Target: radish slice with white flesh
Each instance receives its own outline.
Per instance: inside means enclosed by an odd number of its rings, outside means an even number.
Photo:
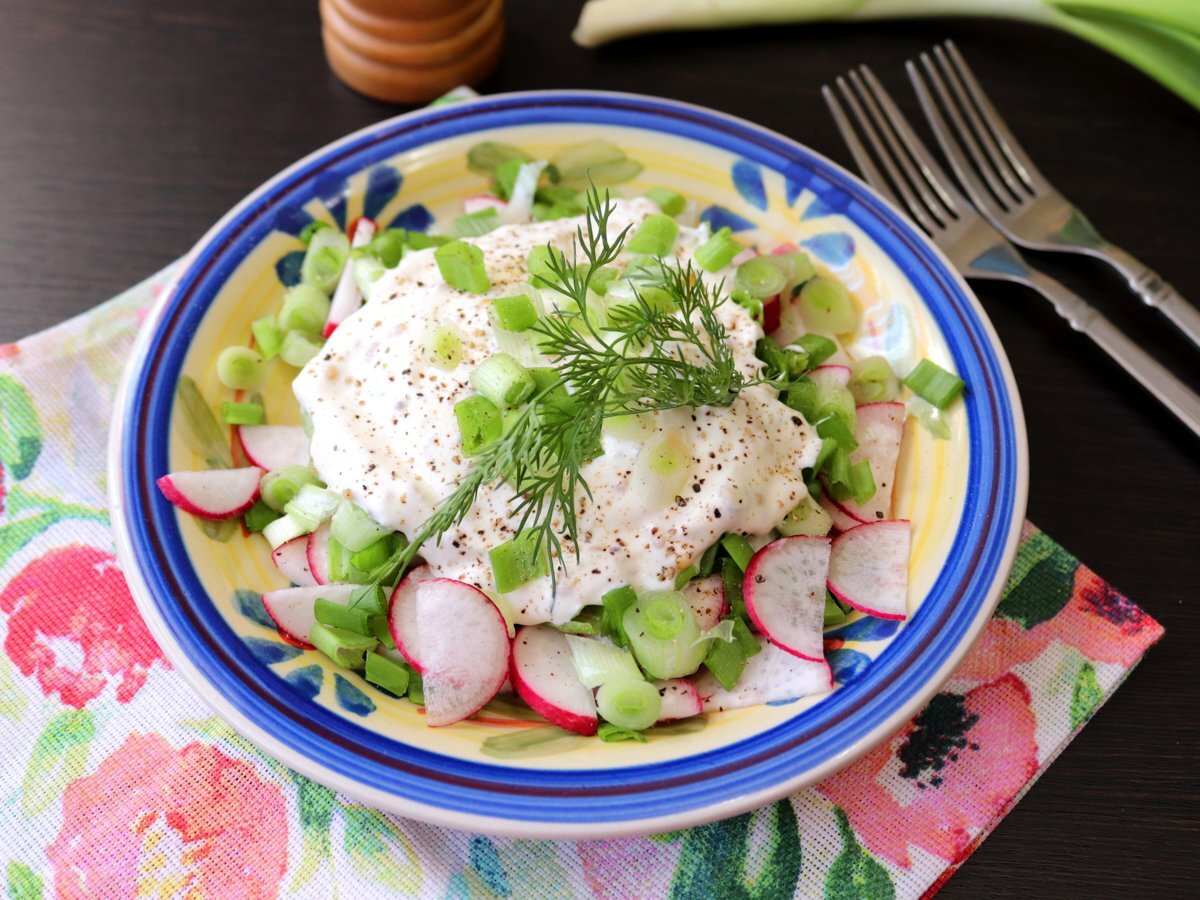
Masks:
[[[839,504],[831,499],[825,492],[818,501],[820,506],[832,519],[834,529],[840,532],[846,532],[864,523],[852,516]]]
[[[256,466],[239,468],[175,472],[159,478],[156,483],[166,499],[178,508],[193,515],[210,520],[228,519],[241,514],[251,507],[259,497],[259,486],[264,470]]]
[[[725,595],[722,575],[712,575],[702,579],[693,579],[685,585],[682,592],[694,614],[702,633],[716,626],[729,610],[729,605]]]
[[[391,610],[411,608],[413,628],[404,656],[414,655],[421,663],[427,726],[438,727],[453,724],[474,715],[497,694],[508,676],[510,649],[507,627],[498,609],[480,590],[463,582],[442,578],[417,581],[414,590],[403,595]]]
[[[333,295],[323,332],[323,337],[328,338],[342,322],[362,305],[362,296],[354,276],[352,258],[348,258],[344,267]],[[351,243],[352,248],[363,248],[370,243],[376,232],[376,223],[372,220],[364,217],[357,220]]]
[[[733,690],[725,690],[713,675],[705,669],[692,679],[702,699],[703,711],[708,712],[743,708],[778,701],[786,701],[827,692],[833,688],[832,672],[827,662],[801,659],[778,648],[761,636],[757,636],[762,651],[749,659]]]
[[[745,248],[736,254],[730,261],[728,265],[735,268],[748,261],[755,258],[760,255],[757,248],[751,246]]]
[[[865,459],[868,463],[876,486],[875,494],[861,506],[852,499],[839,504],[847,515],[865,522],[879,521],[889,518],[898,458],[902,439],[906,412],[903,404],[894,402],[878,402],[856,407],[855,439],[859,446],[850,455],[851,465]]]
[[[659,715],[655,723],[663,723],[691,717],[701,713],[703,706],[701,697],[697,689],[689,680],[681,678],[655,682],[655,686],[659,691],[662,703]]]
[[[744,576],[743,589],[747,611],[759,631],[780,648],[800,658],[816,661],[823,661],[823,627],[826,582],[829,574],[830,540],[824,537],[803,535],[781,538],[767,545],[751,559]]]
[[[301,426],[271,425],[255,425],[251,426],[240,426],[237,430],[240,443],[249,462],[268,471],[275,471],[290,465],[308,466],[310,462],[308,437]]]
[[[331,527],[329,522],[324,522],[314,531],[309,534],[306,539],[306,558],[311,577],[316,584],[325,584],[329,582],[329,573],[330,561],[328,544],[331,536]]]
[[[540,176],[548,164],[544,161],[531,161],[521,165],[514,180],[508,201],[504,207],[498,210],[500,221],[506,224],[529,222]]]
[[[836,364],[825,364],[812,369],[807,376],[813,382],[820,385],[835,385],[841,387],[847,387],[852,373],[850,367]]]
[[[863,524],[834,538],[829,566],[828,588],[837,598],[863,612],[879,618],[901,620],[907,618],[907,593],[910,529],[908,520],[889,520]]]
[[[593,692],[580,680],[574,664],[572,651],[565,635],[552,627],[537,625],[520,628],[512,644],[511,667],[511,682],[518,695],[533,709],[550,723],[580,735],[592,736],[599,726]]]
[[[416,655],[416,646],[418,637],[416,588],[419,583],[432,578],[432,573],[428,566],[419,566],[409,571],[394,589],[389,602],[389,629],[397,649],[418,673],[423,673],[423,668]]]
[[[288,541],[282,544],[272,552],[272,560],[279,572],[296,586],[312,586],[320,583],[314,578],[308,562],[307,554],[308,536],[306,535]]]
[[[297,641],[311,645],[311,629],[316,622],[314,609],[316,600],[321,598],[333,603],[348,605],[352,594],[359,586],[354,584],[328,584],[291,587],[272,591],[262,594],[263,605],[280,632]]]
[[[507,207],[507,202],[497,196],[489,194],[481,194],[468,197],[463,202],[464,214],[469,215],[480,212],[486,209],[495,209],[498,213]]]

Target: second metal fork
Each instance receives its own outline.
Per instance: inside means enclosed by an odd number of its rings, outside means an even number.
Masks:
[[[910,214],[966,278],[1017,282],[1031,287],[1050,300],[1059,314],[1076,330],[1088,336],[1200,437],[1200,398],[1070,289],[1029,265],[1016,248],[969,204],[927,149],[869,68],[862,66],[837,81],[838,91],[887,174],[885,178],[856,132],[835,93],[827,86],[822,90],[837,125],[863,175],[879,193]]]

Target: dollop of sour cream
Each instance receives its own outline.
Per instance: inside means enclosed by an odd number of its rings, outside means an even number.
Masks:
[[[457,290],[442,279],[431,250],[412,252],[374,284],[367,303],[342,323],[319,354],[296,377],[293,390],[312,423],[311,456],[325,484],[362,506],[378,522],[412,536],[472,468],[464,454],[453,405],[474,392],[468,377],[474,367],[501,349],[490,316],[490,299],[528,290],[526,259],[534,247],[552,244],[570,254],[579,218],[502,227],[470,241],[482,250],[492,287],[482,296]],[[549,577],[537,578],[506,595],[518,623],[565,622],[613,588],[627,584],[639,591],[672,586],[677,573],[694,562],[724,533],[763,534],[807,496],[801,470],[813,464],[821,444],[813,429],[766,384],[746,388],[729,408],[679,409],[639,416],[637,422],[604,429],[601,455],[581,467],[592,497],[576,496],[579,556],[566,544],[566,563],[558,562],[556,592]],[[494,590],[488,550],[513,537],[519,522],[510,517],[512,490],[504,484],[482,488],[469,514],[437,542],[428,541],[419,552],[434,574]],[[740,370],[752,376],[762,367],[753,350],[764,332],[744,308],[727,301],[718,310]],[[666,494],[638,461],[646,446],[665,442],[691,456],[685,478],[673,474]],[[430,334],[449,328],[461,341],[462,360],[449,372],[430,359]],[[658,211],[652,201],[616,200],[609,226],[613,235]],[[681,261],[689,258],[704,236],[698,229],[682,228],[674,252]]]

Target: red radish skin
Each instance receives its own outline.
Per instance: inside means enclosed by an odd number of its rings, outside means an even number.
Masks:
[[[847,387],[852,374],[851,369],[847,366],[836,364],[827,364],[816,367],[808,373],[808,377],[816,384],[835,385],[842,387]]]
[[[656,724],[680,720],[700,714],[703,709],[703,703],[697,688],[685,677],[654,682],[662,700],[662,706]]]
[[[832,544],[828,588],[840,600],[858,610],[874,617],[895,620],[907,619],[907,590],[910,543],[910,524],[908,520],[887,520],[863,524],[835,538]]]
[[[471,196],[466,198],[463,205],[464,213],[468,215],[479,212],[486,209],[493,209],[498,212],[504,210],[508,205],[506,201],[494,195],[488,194],[481,194]]]
[[[749,658],[742,674],[732,691],[726,691],[706,669],[692,678],[697,690],[702,699],[703,711],[708,712],[738,709],[778,701],[785,701],[827,692],[833,688],[832,671],[826,661],[816,662],[799,658],[778,648],[760,635],[761,652]]]
[[[427,726],[436,727],[450,725],[473,716],[497,695],[508,676],[511,647],[504,619],[492,601],[478,589],[466,583],[446,578],[420,580],[415,586],[416,654],[421,661]],[[415,650],[410,640],[409,653]]]
[[[306,556],[310,574],[316,584],[325,584],[329,582],[329,549],[328,544],[331,534],[331,525],[326,521],[306,537]]]
[[[349,604],[351,593],[360,586],[351,584],[319,585],[291,587],[263,593],[262,600],[264,607],[282,635],[304,645],[311,645],[311,628],[316,622],[314,611],[315,602],[319,598],[344,605]]]
[[[420,566],[409,571],[394,589],[389,602],[389,630],[398,650],[409,664],[419,673],[423,674],[424,670],[417,656],[416,649],[418,637],[418,628],[416,620],[416,588],[419,583],[432,577],[432,571],[426,566]]]
[[[895,402],[881,402],[857,406],[855,438],[859,445],[851,454],[849,461],[853,464],[865,459],[870,466],[876,486],[876,492],[867,502],[861,505],[852,500],[840,504],[848,515],[865,522],[873,522],[887,519],[890,515],[894,485],[906,414],[904,404]]]
[[[373,218],[362,216],[353,220],[347,230],[347,238],[353,243],[358,234],[358,228],[364,223],[369,224],[372,236],[377,228],[377,223]]]
[[[823,493],[818,502],[821,507],[832,518],[834,528],[839,532],[846,532],[864,523],[849,514],[844,508],[825,493]]]
[[[778,330],[781,324],[782,310],[782,303],[780,294],[775,294],[763,301],[763,324],[764,333],[771,334]]]
[[[269,425],[237,427],[238,439],[244,454],[250,463],[268,471],[275,471],[289,465],[307,466],[310,462],[308,437],[301,426]]]
[[[770,251],[772,255],[784,255],[801,252],[801,248],[797,245],[789,242],[785,242],[775,247]]]
[[[272,560],[278,571],[296,586],[310,586],[318,584],[308,564],[307,553],[308,536],[300,536],[282,544],[272,552]]]
[[[256,465],[242,468],[176,472],[160,477],[156,483],[165,498],[179,509],[204,519],[215,520],[228,519],[240,515],[252,506],[259,496],[259,484],[265,472]]]
[[[802,535],[781,538],[768,544],[751,559],[744,576],[743,589],[747,611],[758,630],[778,647],[800,658],[818,662],[824,659],[822,632],[825,603],[825,587],[828,576],[831,542],[827,537]]]
[[[517,694],[536,712],[552,724],[582,736],[592,736],[597,732],[598,722],[593,693],[578,677],[566,636],[552,627],[537,625],[520,628],[513,642],[510,666],[510,679]]]
[[[722,576],[712,575],[702,579],[693,579],[685,585],[682,592],[697,619],[701,632],[714,628],[729,611],[729,604],[725,596]]]
[[[353,274],[352,260],[348,260],[342,272],[332,298],[323,333],[323,338],[328,338],[342,322],[360,307],[363,299]],[[367,217],[356,219],[348,233],[353,248],[360,248],[368,245],[376,233],[376,224],[374,220]]]

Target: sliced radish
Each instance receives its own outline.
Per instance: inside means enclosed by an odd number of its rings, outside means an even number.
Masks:
[[[322,598],[330,602],[345,605],[349,603],[352,592],[360,586],[353,584],[331,584],[291,587],[268,592],[262,595],[263,605],[281,633],[295,641],[310,645],[311,630],[316,621],[313,607],[317,599]]]
[[[572,653],[565,635],[550,626],[539,625],[520,628],[512,644],[511,681],[518,695],[533,709],[551,723],[572,732],[586,736],[594,735],[599,724],[593,693],[579,678],[574,665]]]
[[[696,618],[701,631],[706,631],[716,626],[729,610],[729,605],[725,596],[722,575],[712,575],[702,579],[694,579],[687,583],[682,591]]]
[[[419,583],[432,578],[432,573],[428,566],[420,566],[408,571],[392,593],[389,603],[389,629],[397,649],[418,673],[423,673],[423,667],[417,657],[416,651],[418,632],[416,617],[417,605],[416,588]]]
[[[815,383],[821,385],[833,385],[844,387],[848,385],[852,373],[848,366],[833,364],[827,364],[816,367],[808,373],[808,377]]]
[[[729,265],[735,268],[748,261],[755,258],[760,255],[757,248],[751,246],[745,248],[736,254],[731,260]]]
[[[797,245],[789,242],[785,242],[775,247],[770,251],[771,255],[786,255],[801,252],[801,248]]]
[[[306,535],[288,541],[282,544],[272,552],[272,560],[280,573],[295,585],[300,586],[309,586],[321,583],[314,578],[308,562],[307,555],[308,536]]]
[[[771,334],[778,330],[781,324],[782,314],[782,306],[781,295],[777,293],[768,298],[763,301],[763,329],[765,334]]]
[[[344,267],[333,295],[323,332],[323,337],[328,338],[344,320],[362,305],[362,296],[354,276],[352,257]],[[355,221],[351,242],[352,248],[360,248],[368,245],[376,233],[376,225],[373,219],[362,217]]]
[[[259,483],[265,471],[257,466],[241,468],[175,472],[159,478],[156,483],[166,499],[181,510],[202,518],[213,520],[227,519],[241,514],[251,507],[259,496]]]
[[[828,496],[827,492],[823,492],[818,502],[821,508],[832,518],[834,528],[840,532],[849,531],[864,522],[849,514],[843,506]]]
[[[330,559],[328,546],[331,534],[331,527],[329,522],[324,522],[306,537],[306,558],[311,577],[316,584],[325,584],[329,582]]]
[[[369,227],[372,233],[377,229],[377,223],[373,218],[365,216],[360,216],[352,221],[346,232],[348,239],[353,242],[358,234],[358,229],[365,224]]]
[[[247,458],[251,463],[268,471],[274,471],[289,465],[308,466],[310,461],[308,437],[301,426],[269,425],[242,426],[237,429],[240,442]]]
[[[700,714],[703,708],[702,700],[697,689],[689,680],[681,678],[654,682],[662,699],[662,704],[657,723],[668,722],[691,717]]]
[[[743,588],[747,611],[759,631],[777,646],[801,658],[816,661],[824,660],[822,635],[826,584],[829,572],[830,540],[824,537],[803,535],[781,538],[767,545],[752,558],[745,573]]]
[[[463,582],[442,578],[420,580],[393,605],[392,614],[410,607],[413,627],[403,655],[419,658],[423,681],[427,724],[432,727],[451,725],[476,713],[497,694],[508,676],[510,649],[507,627],[497,608],[480,590]]]
[[[505,209],[508,204],[501,198],[491,194],[478,194],[466,198],[463,203],[464,213],[468,215],[482,211],[486,209],[493,209],[499,212]]]
[[[863,524],[838,536],[833,542],[829,568],[828,589],[842,601],[867,614],[881,618],[900,620],[907,618],[907,591],[910,530],[908,520],[888,520]]]
[[[861,505],[852,500],[840,504],[848,515],[868,523],[889,518],[897,464],[905,421],[905,408],[903,404],[894,402],[863,404],[856,409],[855,438],[859,445],[851,454],[849,461],[853,464],[865,459],[869,464],[876,486],[875,494],[865,503]]]
[[[832,671],[827,663],[801,659],[778,648],[762,637],[758,636],[761,652],[749,658],[740,678],[732,690],[725,690],[711,673],[705,670],[693,678],[705,712],[736,709],[773,702],[791,700],[832,690],[833,684]]]

